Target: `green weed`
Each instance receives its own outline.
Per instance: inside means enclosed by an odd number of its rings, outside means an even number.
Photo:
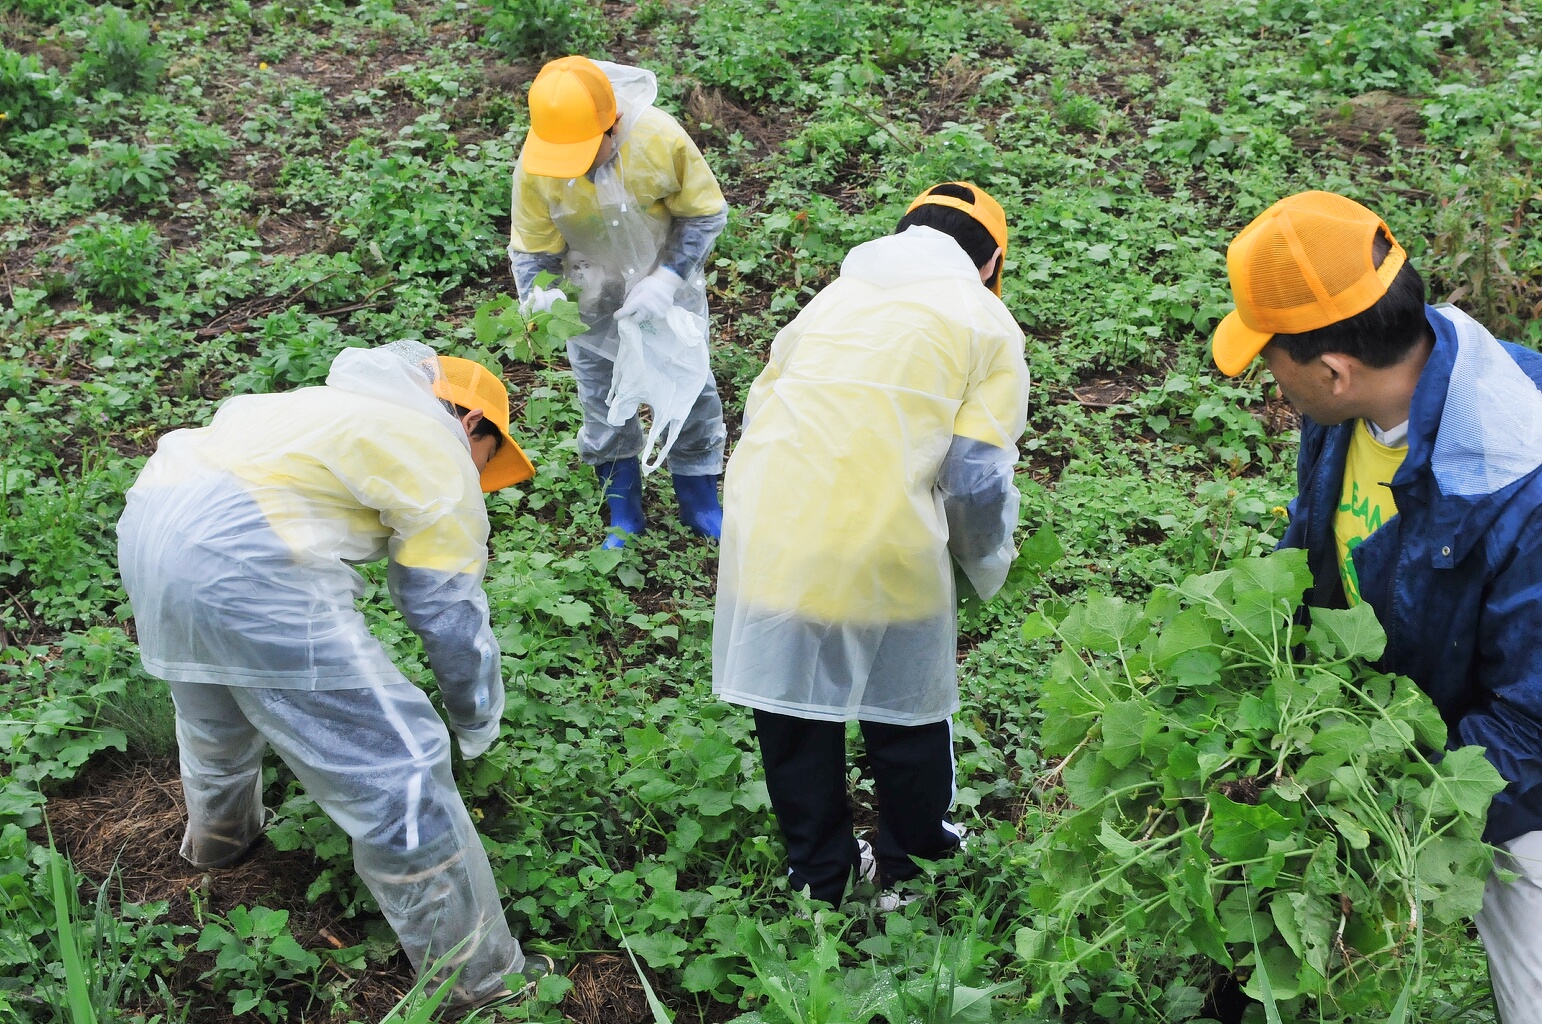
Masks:
[[[157,85],[166,67],[163,49],[153,42],[150,24],[133,18],[129,12],[110,4],[96,8],[97,18],[87,31],[85,51],[74,66],[72,77],[84,91],[97,92],[108,90],[126,96],[149,91]]]
[[[602,8],[590,0],[489,0],[482,14],[485,42],[509,59],[552,57],[573,53],[582,54],[599,52],[609,37]]]

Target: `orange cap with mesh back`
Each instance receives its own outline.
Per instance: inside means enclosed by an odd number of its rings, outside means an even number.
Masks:
[[[563,178],[576,178],[588,172],[600,147],[603,136],[617,122],[617,110],[613,87],[603,71],[593,60],[577,55],[554,60],[544,66],[530,87],[529,100],[531,127],[521,154],[524,171],[533,175]]]
[[[965,188],[974,193],[975,199],[973,203],[954,196],[933,194],[934,186],[917,197],[906,210],[907,214],[924,205],[939,205],[956,209],[968,215],[986,229],[1002,250],[1001,258],[1004,262],[1008,246],[1008,232],[1005,214],[1002,206],[982,189],[968,182],[958,181],[946,183]],[[998,274],[993,290],[999,296],[1001,292],[1001,275]]]
[[[510,414],[507,388],[497,376],[477,362],[459,357],[439,356],[441,374],[434,384],[435,396],[470,410],[481,410],[486,418],[499,428],[503,442],[481,473],[480,480],[482,491],[489,493],[530,478],[534,475],[534,466],[509,433]]]
[[[1322,191],[1309,191],[1282,199],[1258,216],[1233,240],[1227,251],[1228,274],[1236,308],[1221,321],[1212,339],[1212,353],[1218,369],[1231,377],[1242,372],[1277,333],[1295,334],[1315,330],[1360,314],[1382,298],[1406,261],[1406,254],[1379,216],[1348,197]],[[1374,265],[1373,242],[1378,232],[1385,233],[1392,246],[1379,268]]]

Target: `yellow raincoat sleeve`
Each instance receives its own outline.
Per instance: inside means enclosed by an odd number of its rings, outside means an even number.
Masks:
[[[979,341],[974,368],[967,386],[963,403],[955,417],[953,433],[996,447],[1014,446],[1025,430],[1029,375],[1024,355],[1022,335],[1014,323],[1009,331],[1003,325],[984,334]]]
[[[567,244],[553,220],[544,181],[537,176],[525,174],[522,159],[515,167],[512,187],[510,243],[513,249],[521,252],[560,254],[566,251]]]
[[[394,425],[377,428],[347,446],[331,468],[358,500],[379,514],[381,524],[390,531],[388,583],[392,598],[412,631],[419,635],[463,749],[475,749],[496,739],[504,703],[499,646],[490,629],[487,599],[482,587],[489,531],[485,503],[469,453],[441,425],[404,413]]]
[[[673,129],[668,140],[676,179],[680,184],[679,191],[663,200],[665,207],[673,217],[690,217],[707,216],[723,212],[727,204],[718,183],[699,149],[685,130],[676,123],[671,122]]]

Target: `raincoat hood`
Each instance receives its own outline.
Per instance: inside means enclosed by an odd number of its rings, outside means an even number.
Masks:
[[[658,93],[657,77],[654,72],[641,68],[604,61],[594,61],[610,82],[614,93],[620,126],[617,133],[615,151],[619,152],[620,144],[628,138],[643,113],[654,104]]]
[[[381,400],[416,411],[444,425],[470,453],[470,444],[461,425],[434,393],[434,384],[442,376],[437,354],[425,344],[409,340],[402,340],[375,348],[348,348],[339,353],[332,363],[326,382],[328,387]]]
[[[842,264],[841,274],[883,288],[905,288],[922,282],[944,278],[959,277],[979,282],[979,270],[955,240],[945,233],[926,226],[916,225],[899,234],[887,236],[859,245],[849,252]]]

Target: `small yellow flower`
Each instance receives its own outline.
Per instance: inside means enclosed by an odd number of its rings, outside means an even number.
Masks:
[[[1271,515],[1281,518],[1288,518],[1288,509],[1284,506],[1278,506],[1278,505],[1271,508]]]
[[[8,120],[8,113],[4,111],[0,111],[0,120]]]
[[[268,70],[269,66],[266,62],[260,62],[258,66],[260,70],[264,71]]]

